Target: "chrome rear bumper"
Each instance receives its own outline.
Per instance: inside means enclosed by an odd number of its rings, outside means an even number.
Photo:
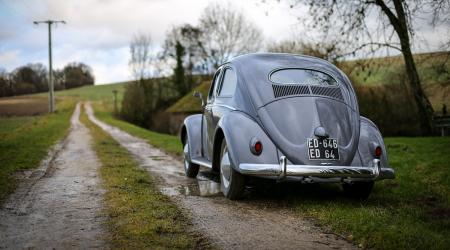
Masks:
[[[381,168],[379,159],[374,159],[371,164],[372,165],[367,167],[351,166],[334,166],[326,165],[322,166],[312,165],[288,165],[285,155],[280,158],[280,164],[255,164],[243,163],[239,165],[239,169],[242,174],[246,175],[262,177],[278,177],[278,179],[283,179],[286,177],[294,176],[305,177],[321,177],[325,178],[332,177],[348,178],[367,179],[377,180],[380,179],[395,179],[395,171],[391,168]]]

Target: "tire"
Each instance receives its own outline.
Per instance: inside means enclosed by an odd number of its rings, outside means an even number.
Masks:
[[[372,190],[374,185],[373,181],[369,182],[362,182],[346,183],[342,184],[343,189],[346,196],[350,198],[364,200],[368,198]]]
[[[220,174],[221,190],[225,197],[231,200],[235,200],[241,198],[245,188],[245,180],[244,176],[235,170],[234,169],[231,162],[232,162],[229,156],[226,140],[224,139],[221,146],[220,161]]]
[[[195,164],[190,161],[189,147],[189,143],[187,135],[185,137],[185,143],[183,147],[184,165],[185,173],[187,177],[192,178],[196,178],[197,175],[199,171],[199,165]]]

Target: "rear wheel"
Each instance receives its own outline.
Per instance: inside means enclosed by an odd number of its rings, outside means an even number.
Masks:
[[[191,178],[195,178],[197,175],[199,171],[199,165],[195,164],[190,161],[189,146],[189,141],[187,135],[185,137],[185,143],[183,148],[184,164],[185,172],[187,177]]]
[[[224,196],[232,200],[239,199],[242,195],[244,191],[245,185],[245,180],[243,175],[242,175],[233,168],[232,164],[228,150],[225,138],[222,143],[221,149],[220,160],[220,171],[221,191],[223,192]]]
[[[344,192],[348,197],[358,199],[367,199],[372,191],[374,184],[373,180],[369,182],[361,182],[345,183],[342,185]]]

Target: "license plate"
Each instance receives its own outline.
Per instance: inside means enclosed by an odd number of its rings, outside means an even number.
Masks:
[[[309,138],[308,141],[308,151],[309,159],[312,160],[339,160],[338,142],[337,139],[329,138],[319,139],[313,138]]]

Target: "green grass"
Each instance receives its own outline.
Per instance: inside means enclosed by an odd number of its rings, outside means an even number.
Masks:
[[[351,238],[363,246],[378,249],[450,249],[450,241],[450,138],[430,138],[387,138],[386,141],[390,158],[389,161],[396,171],[396,179],[377,182],[375,189],[367,201],[355,201],[344,198],[336,185],[306,186],[300,193],[287,198],[292,207],[300,214],[313,217],[322,225]]]
[[[7,134],[14,131],[15,130],[20,127],[33,122],[34,121],[39,119],[39,117],[34,116],[30,116],[18,117],[12,116],[14,117],[2,117],[0,120],[0,134]]]
[[[111,247],[118,249],[192,249],[202,247],[200,237],[189,230],[188,221],[180,210],[168,197],[161,194],[154,179],[144,170],[140,169],[132,156],[105,132],[88,120],[87,115],[83,113],[80,120],[89,127],[94,140],[94,148],[102,164],[100,171],[103,186],[106,190],[105,198],[106,212],[109,217],[108,224],[111,234]]]
[[[60,139],[65,136],[70,125],[70,117],[74,108],[75,102],[70,99],[66,99],[58,103],[58,109],[56,113],[30,117],[18,117],[0,118],[0,200],[6,198],[8,194],[12,192],[17,184],[17,180],[13,176],[14,172],[20,170],[36,168],[39,164],[47,155],[48,150]]]
[[[208,93],[208,92],[210,85],[210,81],[205,81],[207,82],[203,82],[186,95],[180,99],[174,104],[165,111],[170,112],[200,112],[202,111],[201,102],[198,98],[194,97],[193,96],[194,91],[198,91],[203,94],[203,99],[206,100]]]
[[[171,135],[160,133],[154,132],[129,123],[125,121],[115,118],[109,110],[108,104],[102,103],[93,103],[93,109],[94,107],[96,117],[105,122],[109,124],[117,127],[133,135],[141,138],[146,140],[152,145],[162,149],[171,154],[178,155],[182,155],[182,148],[180,140],[178,136]]]
[[[59,97],[64,96],[68,96],[73,97],[84,100],[108,100],[112,102],[113,98],[113,90],[117,90],[118,103],[120,103],[122,99],[123,94],[125,90],[125,86],[130,82],[120,82],[120,83],[97,85],[84,86],[82,87],[65,90],[55,92],[55,96]],[[47,95],[47,93],[41,93],[37,95]]]
[[[399,79],[401,79],[402,75],[405,70],[402,56],[393,56],[389,57],[376,58],[342,62],[340,66],[355,80],[357,84],[364,85],[378,85],[398,83]],[[414,55],[415,60],[418,71],[423,84],[450,84],[450,56],[449,52],[436,52],[434,53],[426,53]]]

